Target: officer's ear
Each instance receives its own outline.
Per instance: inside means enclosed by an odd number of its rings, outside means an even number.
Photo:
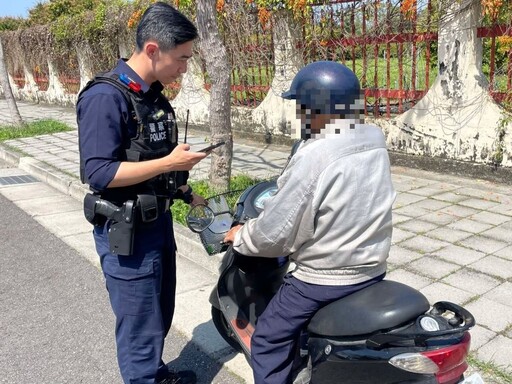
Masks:
[[[158,53],[159,49],[158,44],[154,42],[147,42],[144,47],[145,52],[147,56],[151,59],[154,59]]]

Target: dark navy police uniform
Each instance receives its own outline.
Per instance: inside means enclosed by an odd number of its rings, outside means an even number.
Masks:
[[[129,199],[137,199],[137,194],[154,194],[158,196],[159,210],[156,220],[149,222],[136,221],[133,242],[133,251],[131,255],[118,255],[110,251],[108,232],[113,220],[107,220],[94,226],[93,233],[113,311],[116,318],[116,329],[117,353],[121,374],[125,383],[153,383],[165,375],[167,368],[161,359],[165,338],[171,326],[175,306],[176,262],[175,258],[176,248],[174,239],[171,214],[168,208],[172,200],[175,189],[180,183],[175,177],[168,179],[158,177],[134,186],[107,189],[108,184],[112,181],[122,161],[137,161],[165,156],[178,144],[174,112],[168,102],[159,92],[164,88],[160,83],[147,84],[121,59],[117,66],[109,75],[115,79],[119,76],[127,76],[136,86],[140,85],[140,91],[136,92],[144,102],[136,117],[133,104],[119,88],[107,82],[97,82],[92,86],[86,87],[79,97],[77,104],[77,115],[79,130],[80,153],[84,177],[97,196],[119,205]],[[152,145],[148,148],[142,149],[130,140],[141,135],[141,121],[154,121],[146,127],[146,142]],[[186,184],[186,174],[180,184]],[[154,116],[153,104],[158,113]]]

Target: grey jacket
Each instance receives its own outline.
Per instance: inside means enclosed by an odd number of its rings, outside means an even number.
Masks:
[[[327,128],[333,134],[324,134],[322,138],[307,141],[296,153],[277,182],[279,191],[265,202],[264,209],[258,218],[249,220],[235,236],[234,247],[236,251],[246,255],[273,257],[289,255],[296,265],[293,276],[308,283],[323,285],[350,285],[360,283],[380,275],[386,271],[386,260],[390,250],[392,230],[392,207],[396,194],[392,185],[389,159],[384,136],[378,127],[362,124],[353,125],[344,120],[337,120]]]

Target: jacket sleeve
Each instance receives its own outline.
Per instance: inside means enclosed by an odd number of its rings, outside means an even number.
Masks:
[[[285,256],[295,252],[303,244],[311,238],[314,232],[314,221],[315,215],[312,202],[315,183],[317,176],[309,166],[310,161],[297,153],[292,160],[277,182],[278,188],[276,195],[266,201],[263,212],[256,218],[248,221],[235,236],[234,247],[236,251],[245,255],[253,256],[274,257]]]

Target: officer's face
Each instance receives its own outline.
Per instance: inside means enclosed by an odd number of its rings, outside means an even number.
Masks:
[[[153,61],[154,71],[155,76],[162,84],[170,84],[187,71],[187,62],[192,57],[193,41],[187,42],[177,46],[173,49],[166,51],[158,50],[158,55],[157,59]]]

